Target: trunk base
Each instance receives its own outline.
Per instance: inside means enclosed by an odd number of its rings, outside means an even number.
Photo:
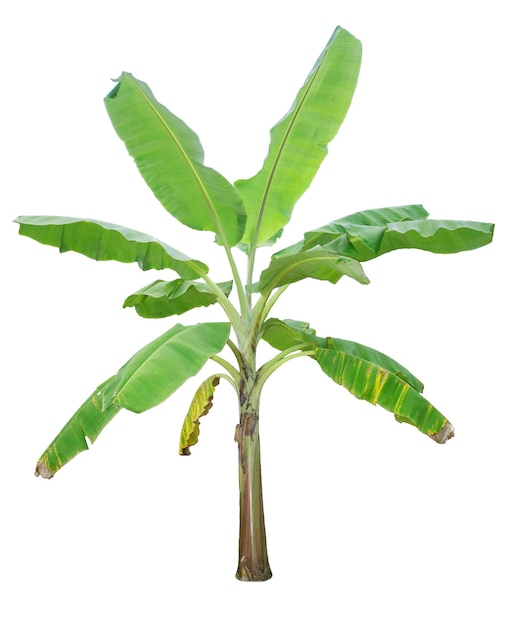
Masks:
[[[249,569],[246,564],[241,562],[236,573],[236,578],[241,581],[254,582],[258,582],[268,580],[272,577],[272,573],[270,567],[268,566],[264,569],[259,568],[252,570]]]

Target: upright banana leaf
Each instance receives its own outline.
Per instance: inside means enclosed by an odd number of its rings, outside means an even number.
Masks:
[[[170,282],[159,280],[155,281],[131,295],[124,302],[124,307],[135,307],[137,313],[143,318],[161,318],[180,314],[197,307],[208,306],[217,302],[218,296],[207,283],[178,279]],[[222,283],[216,283],[226,296],[232,291],[232,280]]]
[[[190,258],[151,236],[125,227],[94,220],[69,217],[49,216],[20,216],[14,221],[20,224],[19,232],[41,243],[59,248],[60,252],[74,251],[98,261],[114,260],[126,263],[136,262],[142,270],[170,268],[184,278],[193,279],[208,273],[208,268],[204,263]]]
[[[108,379],[84,402],[51,443],[38,460],[35,474],[44,478],[52,478],[57,471],[79,453],[88,449],[87,439],[93,444],[104,428],[120,410],[119,405],[113,405],[104,411],[98,408],[94,400],[94,395],[112,380]]]
[[[243,234],[246,218],[242,202],[232,185],[219,173],[203,164],[204,153],[198,137],[185,123],[157,101],[148,86],[128,73],[122,73],[114,89],[104,98],[107,111],[118,135],[124,141],[142,176],[167,211],[184,224],[195,229],[215,232],[220,243],[227,243],[232,247],[239,242]]]
[[[370,356],[371,349],[365,347],[362,351],[352,350],[352,343],[332,338],[327,349],[315,348],[315,357],[323,371],[337,383],[343,386],[358,398],[377,404],[394,413],[396,420],[409,423],[439,443],[443,443],[453,435],[454,431],[449,421],[430,403],[421,395],[422,385],[419,380],[417,385],[399,370],[395,372],[393,367],[389,367],[387,361]]]
[[[295,204],[310,184],[327,152],[327,145],[336,134],[346,115],[356,87],[361,61],[361,43],[345,30],[338,27],[315,64],[287,114],[271,129],[268,154],[261,170],[253,178],[235,181],[235,187],[243,199],[247,215],[246,229],[242,240],[244,244],[257,246],[272,242],[289,220]]]
[[[277,287],[297,282],[308,277],[320,280],[325,280],[335,284],[342,276],[346,275],[356,280],[362,284],[370,283],[360,264],[355,260],[326,250],[318,246],[310,250],[279,258],[273,257],[267,269],[262,272],[258,283],[252,288],[261,292],[268,292]]]
[[[208,414],[212,404],[215,388],[220,383],[220,376],[214,375],[205,380],[199,387],[194,396],[182,427],[179,446],[179,455],[188,456],[191,454],[189,448],[197,443],[200,432],[199,428],[200,424],[200,418]]]
[[[114,405],[138,413],[144,412],[164,401],[188,379],[199,372],[210,357],[221,351],[227,342],[230,331],[230,323],[209,322],[186,327],[178,324],[140,350],[120,368],[117,374],[94,395],[94,401],[105,410]]]

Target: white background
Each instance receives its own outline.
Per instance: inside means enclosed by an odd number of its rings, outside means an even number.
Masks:
[[[9,3],[1,16],[2,300],[2,456],[0,560],[0,621],[10,626],[63,623],[75,625],[202,623],[245,624],[443,625],[508,623],[508,529],[507,317],[508,165],[507,30],[502,1],[273,1],[102,2],[77,3],[49,0]],[[310,190],[298,204],[281,244],[294,243],[304,232],[355,210],[421,202],[433,217],[496,222],[494,244],[466,254],[439,256],[417,251],[396,252],[364,265],[372,285],[362,286],[345,278],[337,286],[310,280],[291,287],[273,314],[310,321],[317,332],[359,341],[389,353],[426,382],[425,396],[456,425],[456,437],[442,447],[380,408],[358,401],[323,375],[314,361],[298,359],[270,379],[262,399],[262,446],[266,518],[273,579],[261,585],[235,581],[238,513],[235,397],[226,382],[217,389],[214,410],[202,421],[201,438],[189,459],[177,456],[179,428],[199,378],[190,381],[164,404],[141,416],[122,411],[89,451],[80,455],[49,482],[32,477],[36,459],[80,403],[137,350],[175,321],[142,319],[121,306],[125,297],[155,278],[133,266],[95,262],[20,238],[12,221],[18,214],[54,214],[93,217],[146,231],[211,264],[214,279],[225,280],[229,272],[210,234],[186,230],[159,206],[112,129],[102,101],[123,69],[148,83],[157,97],[201,135],[207,162],[231,180],[255,174],[264,159],[270,127],[285,113],[337,23],[364,42],[363,68],[352,108]],[[221,318],[213,306],[174,320],[188,323]]]

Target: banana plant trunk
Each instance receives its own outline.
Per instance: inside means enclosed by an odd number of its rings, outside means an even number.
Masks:
[[[259,395],[255,389],[255,375],[252,369],[247,365],[243,368],[239,393],[239,406],[240,420],[236,428],[235,439],[238,444],[240,507],[239,559],[236,577],[243,581],[261,581],[269,579],[272,575],[268,560],[263,504],[260,455],[259,420]]]

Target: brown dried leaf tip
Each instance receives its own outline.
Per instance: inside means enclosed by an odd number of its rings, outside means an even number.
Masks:
[[[446,421],[444,425],[438,433],[431,436],[437,443],[444,444],[448,440],[454,436],[454,428],[450,422]]]
[[[48,468],[44,461],[45,460],[39,460],[36,466],[35,473],[35,477],[41,476],[46,479],[51,479],[54,475],[52,471]]]

